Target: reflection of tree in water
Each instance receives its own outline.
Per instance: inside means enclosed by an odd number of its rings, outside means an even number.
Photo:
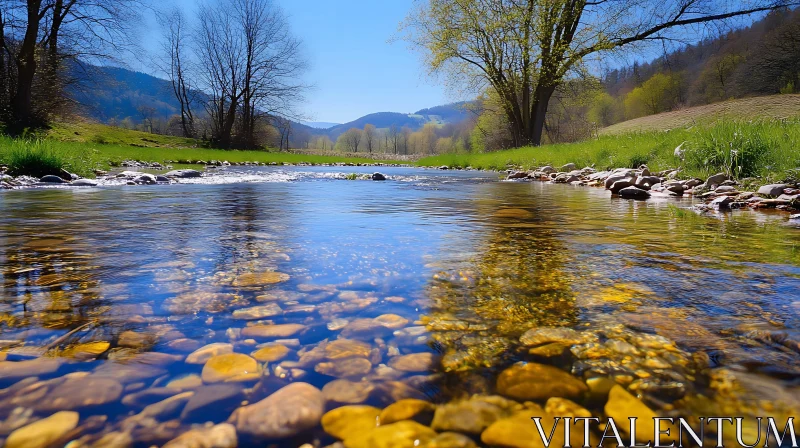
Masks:
[[[447,268],[438,274],[427,289],[430,305],[426,325],[432,333],[437,350],[443,352],[443,369],[450,373],[448,382],[454,390],[485,391],[487,380],[498,367],[506,366],[514,357],[514,347],[523,331],[538,326],[564,326],[576,324],[578,314],[569,278],[563,269],[569,255],[555,229],[559,223],[553,221],[550,214],[538,209],[527,194],[510,194],[505,190],[503,205],[480,203],[478,211],[484,224],[485,236],[479,244],[475,257],[469,261],[442,262]]]
[[[86,329],[85,324],[103,314],[106,308],[100,298],[98,271],[91,248],[70,236],[69,232],[51,231],[46,238],[12,238],[0,248],[0,267],[3,287],[0,297],[3,306],[0,323],[8,337],[13,336],[14,329],[33,328],[56,330],[57,334],[79,328]],[[31,229],[17,228],[3,230],[7,235],[28,234]],[[37,345],[37,341],[25,340],[26,345]],[[47,347],[54,348],[53,341],[47,340]],[[42,336],[53,336],[53,332],[42,332]],[[60,338],[59,345],[68,341]]]

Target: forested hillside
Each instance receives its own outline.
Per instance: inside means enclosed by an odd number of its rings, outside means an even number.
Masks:
[[[731,31],[715,39],[708,39],[665,55],[647,64],[636,64],[625,68],[608,71],[602,78],[604,94],[595,100],[593,117],[601,127],[621,121],[687,107],[703,105],[735,98],[800,92],[800,11],[777,10],[746,28]]]

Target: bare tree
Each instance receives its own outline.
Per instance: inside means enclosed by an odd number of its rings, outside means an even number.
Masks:
[[[411,136],[413,133],[412,129],[407,126],[402,126],[400,133],[400,139],[401,145],[403,149],[403,154],[409,154],[409,143]]]
[[[362,140],[362,131],[356,128],[351,128],[339,137],[336,143],[343,147],[345,151],[350,152],[358,152],[358,148]]]
[[[278,130],[280,138],[279,149],[281,151],[289,149],[290,145],[290,138],[292,134],[292,121],[286,117],[274,116],[272,119],[273,126]]]
[[[203,61],[203,88],[211,95],[205,107],[212,119],[213,139],[221,146],[228,147],[233,144],[244,147],[256,147],[255,132],[257,122],[275,114],[296,119],[294,108],[301,99],[306,86],[298,79],[307,66],[300,54],[300,41],[293,36],[284,12],[271,0],[225,0],[213,7],[206,5],[200,9],[199,52],[198,59]]]
[[[364,128],[362,133],[363,139],[367,147],[368,152],[372,153],[373,149],[376,139],[376,127],[371,124],[365,124]]]
[[[140,2],[136,0],[5,0],[0,3],[0,75],[0,112],[10,131],[15,132],[25,128],[42,126],[68,102],[63,89],[68,81],[65,76],[66,68],[78,68],[82,62],[78,58],[91,61],[111,59],[134,46],[136,41],[132,36],[137,27]]]
[[[153,132],[153,119],[156,112],[156,109],[150,106],[142,105],[136,108],[141,117],[144,130],[151,133]]]
[[[167,75],[171,83],[172,91],[180,106],[180,122],[183,136],[192,138],[196,136],[194,113],[192,107],[196,101],[197,93],[190,84],[191,72],[189,57],[187,53],[188,27],[185,17],[181,9],[176,8],[158,17],[159,21],[164,33],[164,39],[162,43],[164,57],[160,65],[161,71]]]
[[[387,146],[392,148],[394,154],[398,154],[398,145],[401,134],[396,124],[392,124],[387,131],[388,144]]]

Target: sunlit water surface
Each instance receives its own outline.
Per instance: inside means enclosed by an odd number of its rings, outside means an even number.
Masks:
[[[367,168],[299,168],[233,168],[202,184],[15,191],[0,193],[0,349],[0,422],[0,436],[58,410],[78,410],[82,424],[69,436],[89,445],[108,433],[127,433],[135,446],[162,444],[204,421],[223,422],[244,401],[254,404],[289,382],[303,381],[320,388],[340,377],[360,384],[364,396],[341,398],[326,388],[327,410],[344,404],[363,403],[382,408],[402,398],[422,398],[436,403],[496,393],[496,375],[519,360],[554,365],[582,379],[610,378],[640,396],[653,409],[668,415],[797,415],[800,380],[800,229],[786,225],[786,216],[744,211],[704,217],[674,209],[691,205],[686,201],[636,202],[614,199],[600,189],[497,181],[497,174],[386,167],[387,182],[341,180],[346,172],[370,173]],[[185,413],[183,402],[146,420],[141,409],[185,391],[200,393],[212,383],[231,384],[240,389],[233,399]],[[234,352],[265,359],[246,372],[204,372],[205,361],[189,354],[211,343],[228,343]],[[519,342],[528,329],[566,326],[581,331],[581,341]],[[336,440],[318,427],[274,444],[295,447],[306,442],[328,445]],[[271,324],[299,324],[276,336],[247,331],[247,327]],[[333,354],[327,344],[338,339],[362,341]],[[263,446],[264,440],[240,435],[240,445]],[[603,406],[588,399],[580,403],[597,413]],[[260,348],[277,346],[289,348],[254,355]],[[398,358],[413,353],[431,353],[431,357]],[[108,392],[88,391],[100,385]]]

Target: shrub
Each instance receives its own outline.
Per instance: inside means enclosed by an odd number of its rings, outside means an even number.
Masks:
[[[740,123],[725,123],[698,131],[696,140],[686,155],[686,163],[697,168],[703,167],[709,172],[723,172],[735,178],[757,176],[761,170],[769,164],[769,157],[771,146],[765,137],[765,124],[752,124],[749,129],[744,129]]]
[[[14,141],[9,149],[4,155],[3,160],[8,166],[10,175],[26,175],[40,177],[47,175],[58,175],[67,164],[66,160],[52,148],[49,144],[39,140],[32,141]]]

